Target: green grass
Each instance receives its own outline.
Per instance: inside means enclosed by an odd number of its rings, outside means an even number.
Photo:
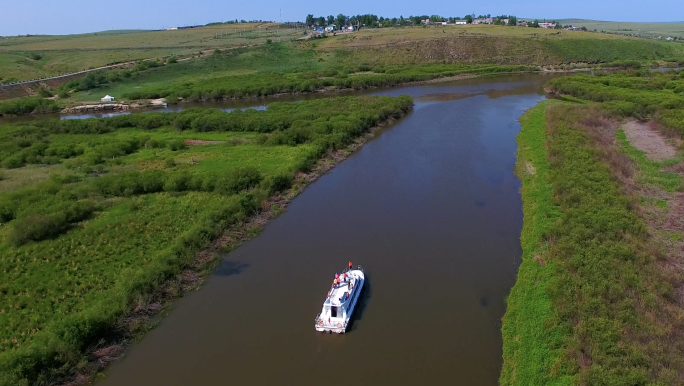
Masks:
[[[503,326],[504,365],[500,381],[504,385],[632,385],[641,384],[664,385],[676,384],[684,371],[684,365],[676,337],[681,312],[673,297],[673,283],[662,269],[645,223],[614,176],[620,166],[619,149],[608,142],[602,145],[598,140],[603,123],[616,118],[611,111],[595,104],[547,103],[528,111],[521,121],[523,125],[519,137],[518,173],[523,182],[524,223],[522,235],[523,259],[515,286],[507,300],[508,307]],[[659,181],[667,186],[671,181]]]
[[[684,134],[684,114],[682,110],[684,106],[684,71],[652,72],[645,70],[638,70],[597,76],[579,75],[554,79],[548,84],[548,88],[556,93],[595,102],[611,102],[605,105],[618,114],[625,117],[654,118],[662,124],[664,128],[678,135]]]
[[[684,23],[680,22],[664,23],[649,23],[627,22],[621,22],[603,21],[579,19],[563,19],[557,21],[564,25],[573,25],[577,27],[585,27],[591,31],[596,30],[625,35],[633,35],[647,37],[675,37],[684,38]]]
[[[3,82],[32,79],[103,66],[108,64],[175,55],[187,56],[202,51],[265,43],[267,39],[276,40],[278,35],[284,41],[301,37],[301,32],[269,23],[245,23],[226,26],[214,26],[172,31],[126,31],[122,33],[95,33],[75,35],[51,36],[25,36],[11,37],[0,40],[0,72]],[[39,60],[33,60],[28,57],[32,53],[38,53],[43,57]]]
[[[0,187],[0,380],[0,385],[55,383],[84,368],[88,351],[111,343],[113,329],[135,304],[145,303],[156,289],[193,263],[196,253],[204,248],[226,228],[242,222],[260,211],[266,198],[288,188],[296,172],[305,171],[329,151],[345,147],[372,126],[403,115],[413,106],[411,97],[396,97],[347,97],[292,103],[273,103],[264,111],[238,111],[227,113],[218,110],[192,109],[177,113],[139,114],[92,120],[46,120],[0,127],[2,165]],[[221,144],[183,146],[184,139],[227,141]],[[126,334],[144,333],[143,323]],[[259,229],[245,229],[255,235]]]
[[[553,186],[550,178],[551,168],[547,159],[546,134],[546,108],[556,101],[544,101],[527,112],[520,118],[522,128],[517,138],[518,146],[518,158],[515,172],[522,181],[522,191],[524,221],[521,237],[521,245],[523,250],[522,263],[518,271],[517,281],[507,299],[507,309],[503,322],[502,331],[504,342],[504,363],[500,380],[501,385],[572,385],[570,376],[566,375],[563,345],[568,332],[549,324],[556,313],[547,290],[555,275],[555,262],[550,260],[548,249],[548,235],[561,217],[559,206],[552,202]]]

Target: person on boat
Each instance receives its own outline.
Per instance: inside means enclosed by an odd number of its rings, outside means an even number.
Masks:
[[[352,262],[353,261],[349,261],[348,265],[349,269],[350,270],[351,270],[353,265]]]

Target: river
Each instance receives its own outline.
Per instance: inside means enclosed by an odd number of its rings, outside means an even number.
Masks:
[[[519,115],[544,98],[542,86],[550,77],[536,74],[495,77],[376,90],[365,94],[415,96],[415,111],[384,130],[366,146],[310,186],[292,202],[285,213],[267,225],[261,234],[223,257],[222,263],[201,289],[182,298],[154,330],[130,348],[123,360],[109,367],[97,386],[256,385],[415,385],[419,384],[496,385],[502,363],[501,319],[505,311],[505,299],[515,281],[521,253],[519,238],[522,225],[520,182],[514,174]],[[336,271],[343,269],[349,260],[364,266],[368,280],[350,331],[344,335],[315,333],[313,323]]]

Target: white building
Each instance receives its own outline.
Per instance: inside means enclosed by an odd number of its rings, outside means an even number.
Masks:
[[[467,21],[463,20],[456,20],[454,24],[457,25],[466,25],[467,23]]]
[[[557,25],[557,23],[553,22],[540,22],[539,24],[540,28],[554,29]]]
[[[104,96],[106,97],[101,98],[101,102],[112,102],[116,99],[115,98],[109,95]]]

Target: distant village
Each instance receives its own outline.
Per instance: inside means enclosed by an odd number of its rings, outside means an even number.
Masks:
[[[577,30],[587,30],[582,28],[571,25],[562,25],[554,21],[521,20],[514,16],[468,15],[464,17],[443,17],[435,15],[431,16],[416,16],[393,18],[386,18],[370,15],[346,16],[341,14],[337,16],[319,17],[307,16],[305,24],[317,34],[353,32],[361,28],[420,26],[440,25],[444,26],[465,25],[469,24],[476,25],[480,24],[554,29]]]
[[[324,35],[330,33],[350,33],[362,28],[402,27],[403,26],[432,26],[481,25],[499,25],[562,30],[571,31],[583,31],[621,35],[671,41],[684,41],[684,38],[668,36],[644,36],[638,32],[634,33],[627,33],[620,31],[610,31],[588,30],[585,26],[565,25],[555,21],[526,20],[520,19],[514,16],[468,15],[464,17],[442,17],[437,15],[429,16],[414,16],[394,18],[385,18],[370,14],[353,16],[346,16],[341,14],[336,17],[332,15],[325,17],[316,17],[308,15],[305,23],[308,28],[312,30],[314,35]]]

